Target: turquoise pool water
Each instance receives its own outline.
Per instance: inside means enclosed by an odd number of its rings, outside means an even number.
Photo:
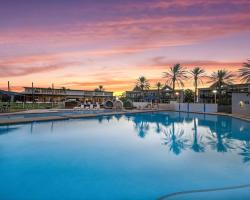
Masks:
[[[91,114],[98,114],[105,113],[116,112],[110,109],[105,109],[103,110],[74,110],[76,111],[68,110],[54,112],[38,113],[37,113],[15,114],[12,113],[8,114],[0,115],[0,120],[17,119],[28,118],[43,117],[60,116],[76,115]]]
[[[0,200],[38,200],[51,199],[55,200],[74,199],[157,199],[176,192],[205,189],[221,188],[250,184],[250,123],[240,120],[227,117],[212,115],[201,115],[171,112],[162,112],[160,113],[151,113],[124,115],[106,116],[94,118],[20,124],[0,127]],[[250,187],[236,189],[198,193],[191,193],[167,197],[166,199],[184,200],[191,199],[204,200],[211,199],[230,200],[235,199],[249,199],[250,193]]]

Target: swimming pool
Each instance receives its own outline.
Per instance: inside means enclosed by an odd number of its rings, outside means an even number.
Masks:
[[[61,117],[72,115],[72,116],[76,115],[91,114],[95,114],[108,113],[115,112],[115,110],[109,109],[104,109],[100,110],[63,110],[51,112],[39,113],[18,113],[14,114],[12,113],[8,114],[0,115],[0,120],[17,119],[29,118],[44,117],[63,116]]]
[[[107,116],[92,118],[30,123],[5,126],[0,126],[0,199],[26,200],[31,199],[39,200],[50,199],[56,200],[71,199],[161,199],[199,199],[249,199],[250,188],[246,187],[198,193],[194,192],[181,194],[173,196],[166,196],[175,192],[243,186],[250,183],[250,123],[245,121],[224,116],[191,114],[174,112],[156,112],[147,113]]]

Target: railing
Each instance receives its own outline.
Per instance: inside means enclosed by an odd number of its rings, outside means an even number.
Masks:
[[[13,112],[25,110],[36,109],[44,109],[59,108],[63,108],[64,106],[64,104],[60,102],[47,102],[43,103],[37,102],[34,103],[30,102],[22,103],[24,102],[0,102],[0,112]]]

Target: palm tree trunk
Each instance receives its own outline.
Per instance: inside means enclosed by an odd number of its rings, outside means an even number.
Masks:
[[[173,80],[173,97],[175,100],[175,80]]]
[[[158,86],[158,103],[161,103],[159,102],[160,100],[160,88]]]
[[[198,102],[197,99],[197,80],[195,78],[195,90],[194,99],[194,103]]]

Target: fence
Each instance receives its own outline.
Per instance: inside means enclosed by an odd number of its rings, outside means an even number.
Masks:
[[[16,111],[22,110],[37,109],[44,109],[59,108],[63,108],[64,106],[64,104],[62,103],[54,103],[50,102],[44,103],[40,102],[42,103],[37,102],[33,103],[32,102],[28,103],[18,102],[0,102],[0,108],[1,112]],[[6,109],[1,109],[1,108],[5,108]]]
[[[159,109],[170,110],[176,111],[191,112],[209,113],[213,113],[218,112],[218,108],[217,104],[213,104],[195,103],[180,103],[172,102],[169,104],[158,104]],[[144,108],[150,103],[146,102],[133,102],[133,106],[140,109],[140,108]]]

